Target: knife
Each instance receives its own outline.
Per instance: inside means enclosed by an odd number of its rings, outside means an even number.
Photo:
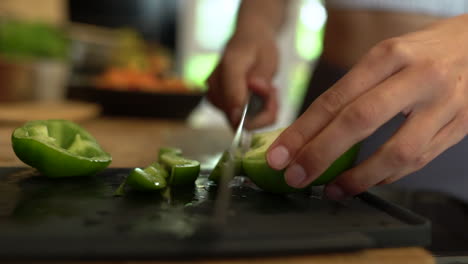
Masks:
[[[252,93],[248,95],[248,99],[243,108],[240,120],[232,142],[227,152],[223,170],[219,182],[218,190],[215,202],[214,221],[219,226],[226,224],[231,197],[231,188],[229,188],[229,183],[235,175],[235,160],[236,152],[240,151],[242,155],[246,152],[250,144],[248,132],[244,128],[245,121],[246,117],[253,117],[263,110],[263,100],[259,95]]]

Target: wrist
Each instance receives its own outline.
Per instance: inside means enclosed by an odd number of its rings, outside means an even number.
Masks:
[[[259,18],[253,18],[251,19],[244,19],[242,22],[238,23],[232,36],[231,41],[235,41],[237,40],[245,42],[256,41],[263,39],[263,40],[267,39],[269,41],[275,39],[277,34],[277,29],[267,21]]]
[[[239,9],[236,24],[236,32],[250,31],[254,30],[261,31],[265,31],[269,33],[276,34],[281,27],[285,19],[287,11],[289,5],[287,0],[243,0]]]

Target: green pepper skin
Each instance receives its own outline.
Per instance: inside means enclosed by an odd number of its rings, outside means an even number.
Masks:
[[[224,170],[226,170],[227,165],[226,163],[228,159],[229,152],[228,151],[224,151],[219,160],[212,171],[211,172],[209,176],[209,179],[215,182],[219,182],[219,181]],[[234,158],[234,174],[235,176],[239,175],[243,175],[244,173],[242,165],[242,158],[240,154],[241,153],[236,153],[235,157]]]
[[[129,175],[126,179],[126,184],[136,190],[143,191],[148,191],[161,190],[167,186],[166,179],[168,176],[168,172],[158,163],[154,163],[144,169],[137,168],[133,169]]]
[[[181,149],[164,147],[159,149],[158,157],[158,161],[143,169],[137,168],[133,169],[124,181],[114,193],[115,196],[119,196],[124,195],[126,186],[128,185],[133,189],[139,191],[159,191],[164,198],[169,201],[171,200],[171,187],[174,186],[194,184],[195,180],[198,178],[200,170],[200,163],[197,161],[183,158]]]
[[[182,150],[178,148],[168,147],[162,147],[159,149],[158,156],[158,161],[161,161],[161,158],[163,154],[170,153],[177,156],[182,156]]]
[[[279,171],[275,170],[268,166],[266,159],[266,151],[273,142],[282,131],[282,129],[274,131],[266,132],[256,134],[252,139],[251,149],[245,154],[242,160],[242,166],[245,173],[256,185],[265,191],[275,193],[288,193],[300,191],[301,189],[290,187],[286,182],[284,178],[284,170]],[[310,184],[310,186],[322,185],[330,182],[346,170],[352,166],[359,151],[359,144],[356,144],[348,150],[337,159],[332,164],[326,171]]]
[[[199,175],[200,171],[200,164],[197,160],[192,160],[182,157],[179,153],[173,152],[166,152],[160,156],[160,163],[168,170],[170,174],[169,179],[169,186],[178,186],[185,185],[194,184]]]
[[[24,125],[14,130],[11,137],[13,150],[18,158],[25,163],[35,168],[42,174],[48,177],[54,178],[93,175],[104,169],[110,164],[112,160],[111,156],[100,147],[94,138],[85,130],[73,122],[64,120],[40,120],[28,122]]]

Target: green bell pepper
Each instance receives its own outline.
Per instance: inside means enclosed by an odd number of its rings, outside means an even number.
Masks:
[[[140,168],[136,168],[132,170],[125,180],[119,187],[115,194],[116,195],[123,195],[125,186],[129,186],[134,189],[140,191],[151,191],[160,190],[166,188],[167,184],[166,178],[168,178],[168,173],[161,164],[156,162],[143,169]]]
[[[276,193],[286,193],[300,190],[289,186],[285,181],[284,176],[284,170],[279,171],[270,168],[266,160],[266,152],[270,146],[283,130],[284,129],[279,129],[273,131],[258,133],[253,136],[250,148],[245,154],[242,159],[242,167],[247,177],[249,177],[257,186],[266,191]],[[328,169],[309,185],[322,185],[331,181],[344,171],[348,169],[352,166],[359,151],[359,144],[356,144],[344,153],[336,160],[332,163]]]
[[[170,172],[169,181],[169,185],[174,186],[193,184],[198,177],[200,172],[200,162],[182,157],[180,149],[176,149],[162,148],[159,153],[159,162]]]
[[[133,189],[139,191],[161,191],[161,195],[170,201],[170,194],[171,186],[175,186],[193,184],[199,175],[200,169],[200,164],[198,161],[192,160],[182,157],[182,153],[181,149],[164,147],[159,150],[158,161],[143,169],[137,168],[133,169],[122,184],[121,184],[114,194],[118,196],[124,194],[124,190],[127,185]]]
[[[182,150],[178,148],[168,147],[162,147],[159,149],[158,156],[158,161],[161,161],[161,158],[163,154],[170,153],[174,155],[181,156],[182,156]]]
[[[214,168],[211,172],[209,176],[209,179],[215,182],[219,182],[220,178],[223,173],[227,168],[227,164],[229,152],[228,151],[224,151],[221,156]],[[234,159],[234,176],[241,175],[244,173],[242,166],[242,157],[240,152],[236,152]]]
[[[43,175],[53,178],[79,176],[92,175],[104,169],[110,164],[112,160],[111,156],[100,147],[95,138],[84,129],[78,125],[70,121],[64,120],[39,120],[28,122],[21,127],[16,128],[13,132],[11,137],[13,149],[17,157],[25,163],[35,168]]]

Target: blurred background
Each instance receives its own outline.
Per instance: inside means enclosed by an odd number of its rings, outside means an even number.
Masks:
[[[221,52],[233,29],[240,0],[107,0],[91,1],[69,0],[1,0],[0,5],[0,106],[26,107],[30,104],[64,104],[79,101],[95,104],[102,115],[140,116],[186,120],[194,127],[217,126],[227,126],[223,115],[203,99],[203,94],[206,90],[205,81],[217,62]],[[327,16],[320,0],[293,0],[288,20],[278,39],[281,55],[280,70],[275,82],[281,93],[280,114],[276,127],[289,124],[295,116],[305,91],[306,84],[310,76],[310,69],[320,54],[323,28]]]

